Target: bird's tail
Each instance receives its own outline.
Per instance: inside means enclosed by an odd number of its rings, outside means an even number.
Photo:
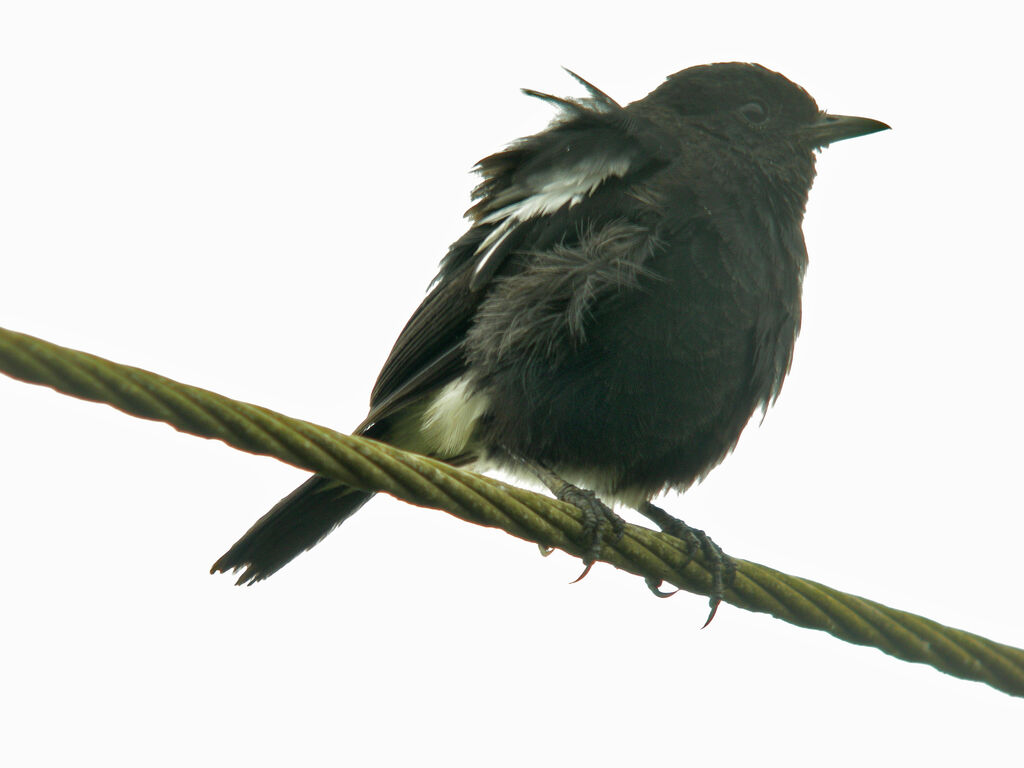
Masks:
[[[211,568],[211,573],[243,570],[236,584],[250,584],[270,576],[302,552],[314,546],[373,497],[374,493],[354,489],[330,478],[314,475],[279,502],[250,528]]]

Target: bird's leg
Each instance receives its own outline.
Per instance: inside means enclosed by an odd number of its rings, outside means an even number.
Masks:
[[[736,568],[735,564],[705,532],[691,527],[648,501],[637,508],[640,513],[659,526],[662,531],[686,543],[691,553],[699,549],[711,566],[712,585],[709,600],[711,608],[705,627],[709,624],[714,617],[723,596],[726,583],[731,583],[734,577]],[[648,582],[648,586],[658,597],[665,597],[675,593],[666,593],[657,588],[661,585]]]
[[[583,516],[583,533],[588,545],[582,557],[585,569],[573,583],[581,580],[587,575],[600,553],[601,547],[606,538],[606,529],[610,529],[615,541],[621,536],[626,523],[613,510],[601,501],[593,491],[582,489],[564,480],[548,468],[536,462],[520,459],[559,500],[567,502],[578,508]]]

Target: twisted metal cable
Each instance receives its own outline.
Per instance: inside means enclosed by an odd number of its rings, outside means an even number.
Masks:
[[[587,548],[581,513],[573,506],[368,439],[350,436],[148,372],[0,328],[0,370],[15,379],[46,386],[75,397],[105,403],[136,417],[165,422],[182,432],[222,441],[237,449],[272,457],[365,490],[381,491],[417,505],[439,509],[476,524],[499,528],[517,537],[581,557]],[[798,626],[821,630],[847,642],[874,647],[901,660],[928,664],[947,674],[984,683],[1014,696],[1024,696],[1024,651],[744,560],[736,559],[737,572],[723,600],[746,610],[765,613]],[[676,538],[628,523],[620,540],[603,543],[600,560],[654,582],[662,580],[686,591],[708,596],[711,585],[711,565]]]

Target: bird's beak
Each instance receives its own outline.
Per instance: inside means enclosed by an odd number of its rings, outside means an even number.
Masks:
[[[890,126],[882,122],[868,118],[852,116],[835,115],[822,112],[814,122],[803,130],[805,138],[815,147],[823,148],[836,141],[862,136],[881,131],[890,129]]]

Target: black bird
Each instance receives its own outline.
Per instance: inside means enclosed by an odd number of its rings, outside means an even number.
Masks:
[[[530,468],[568,499],[587,501],[558,480],[563,478],[606,499],[636,507],[672,533],[689,537],[695,533],[648,503],[668,488],[682,490],[703,477],[731,451],[754,412],[776,401],[788,370],[801,321],[801,286],[807,260],[801,225],[815,170],[815,151],[837,141],[887,129],[881,121],[823,113],[804,89],[758,64],[724,63],[693,67],[674,74],[646,97],[624,107],[575,74],[589,96],[576,100],[525,90],[561,109],[550,127],[480,161],[469,230],[451,246],[424,301],[404,327],[372,390],[369,414],[356,433],[461,465]],[[315,475],[270,510],[213,566],[212,571],[243,570],[238,584],[263,580],[324,537],[374,495]]]

